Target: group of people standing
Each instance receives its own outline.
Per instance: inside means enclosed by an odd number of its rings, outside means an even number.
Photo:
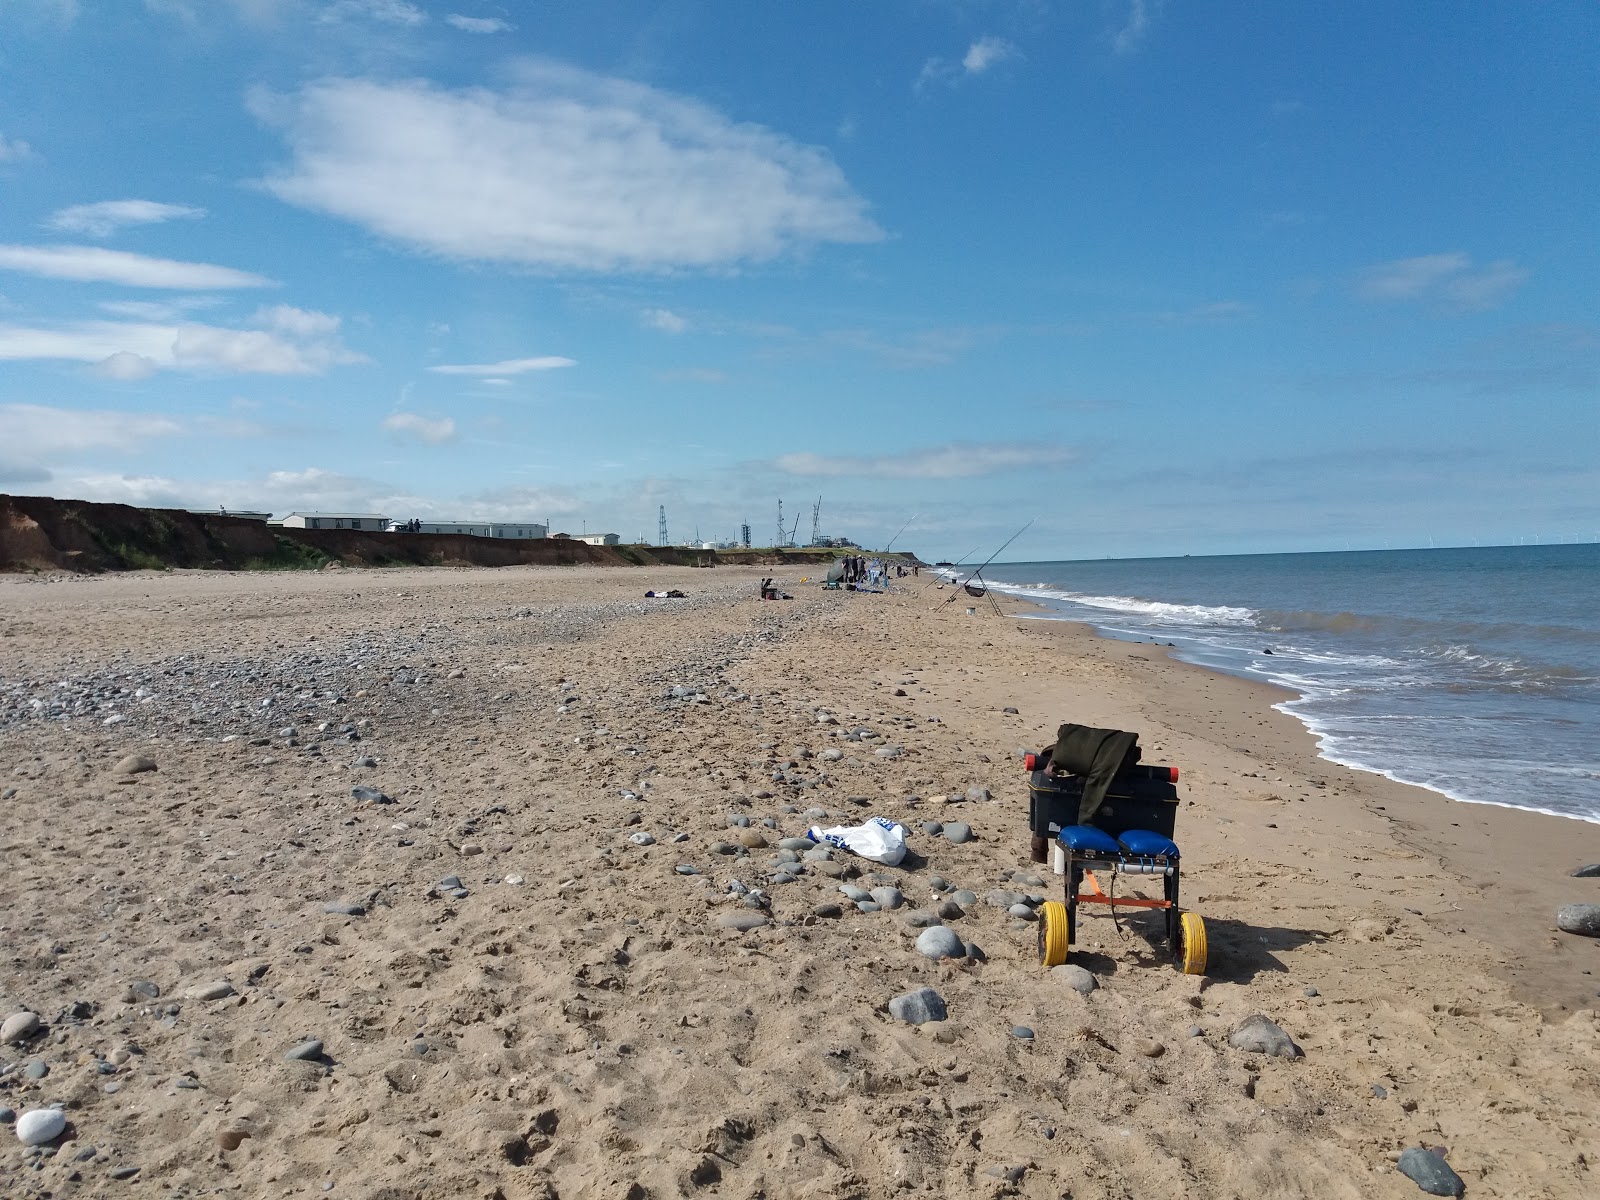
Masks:
[[[864,556],[845,556],[838,560],[843,568],[842,582],[849,585],[863,585],[870,588],[887,588],[890,578],[889,569],[881,559],[876,558],[868,559]],[[904,577],[907,573],[905,566],[897,562],[894,569],[896,577]],[[917,570],[913,566],[913,574]]]

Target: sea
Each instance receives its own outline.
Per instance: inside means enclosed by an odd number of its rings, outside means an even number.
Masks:
[[[983,575],[997,591],[1025,597],[1047,610],[1043,618],[1087,622],[1106,637],[1171,644],[1179,658],[1208,668],[1280,685],[1298,696],[1276,706],[1305,723],[1328,760],[1434,790],[1454,799],[1600,822],[1600,544],[1585,544],[1008,563],[989,566]]]

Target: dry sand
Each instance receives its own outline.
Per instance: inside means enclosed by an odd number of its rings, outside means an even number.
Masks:
[[[1440,1146],[1474,1198],[1600,1195],[1600,1031],[1594,1007],[1600,946],[1552,931],[1556,904],[1600,898],[1600,881],[1567,878],[1572,866],[1600,860],[1600,827],[1462,804],[1325,763],[1270,690],[1172,663],[1158,647],[1100,640],[1073,626],[966,614],[924,579],[898,597],[826,593],[788,579],[794,602],[756,602],[756,571],[514,569],[195,574],[0,580],[0,783],[9,788],[0,847],[1,1014],[37,1012],[44,1031],[0,1050],[0,1102],[19,1111],[63,1103],[71,1127],[52,1155],[0,1142],[0,1195],[43,1196],[658,1197],[1413,1197],[1422,1193],[1392,1165],[1405,1146]],[[1205,979],[1178,975],[1138,921],[1086,915],[1077,954],[1101,985],[1085,997],[1036,963],[1035,927],[983,902],[992,888],[1058,895],[1059,880],[1028,861],[1026,780],[1014,752],[1046,742],[1063,719],[1140,730],[1148,759],[1182,767],[1185,902],[1207,919],[1214,965]],[[876,812],[907,822],[915,856],[898,870],[848,858],[814,867],[904,889],[905,909],[860,913],[822,872],[770,887],[772,923],[741,933],[718,918],[753,913],[727,885],[767,886],[774,849],[714,850],[803,832],[813,805],[851,822]],[[951,924],[987,960],[931,963],[915,952],[907,914],[932,907],[934,874],[980,898]],[[1304,1056],[1281,1060],[1232,1048],[1230,1031],[1257,1012],[1283,1025]],[[914,1028],[888,1016],[889,998],[924,985],[944,995],[950,1019]],[[68,720],[39,719],[28,699],[57,696],[95,710]],[[977,838],[961,846],[921,830],[923,821],[968,822]],[[682,587],[691,601],[646,603],[645,587]],[[148,755],[157,770],[119,774],[128,754]],[[358,802],[352,786],[380,788],[394,804]],[[311,1038],[322,1057],[284,1059]]]

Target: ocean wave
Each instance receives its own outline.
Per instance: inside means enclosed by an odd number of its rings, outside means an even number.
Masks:
[[[1053,589],[1037,584],[1023,584],[996,580],[989,583],[995,590],[1015,594],[1039,597],[1101,610],[1139,616],[1164,624],[1196,626],[1219,625],[1246,627],[1254,624],[1255,610],[1239,607],[1178,604],[1135,597],[1097,595]]]

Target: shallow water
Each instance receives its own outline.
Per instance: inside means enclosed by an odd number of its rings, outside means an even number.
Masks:
[[[1087,622],[1109,636],[1172,643],[1185,661],[1286,686],[1301,698],[1281,704],[1315,733],[1325,758],[1463,799],[1600,821],[1600,544],[1002,564],[985,572],[995,589],[1025,596],[1065,618]]]

